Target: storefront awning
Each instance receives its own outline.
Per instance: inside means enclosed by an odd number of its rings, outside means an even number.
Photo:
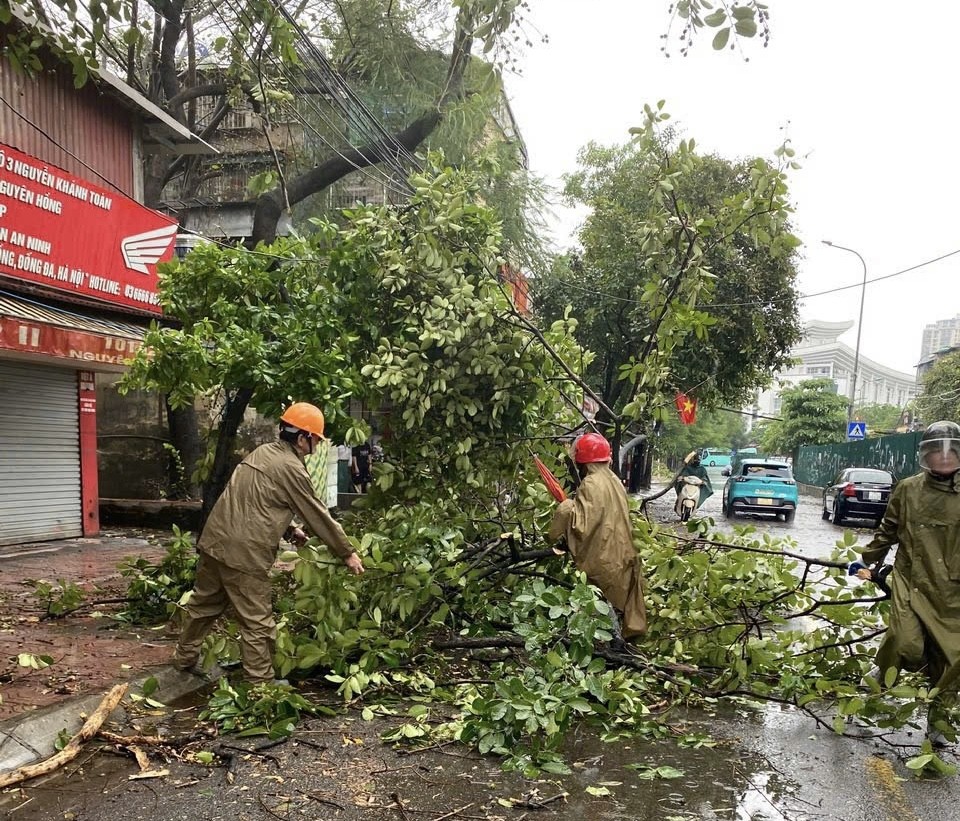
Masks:
[[[142,345],[146,326],[103,318],[93,314],[67,310],[35,300],[0,291],[0,357],[7,355],[20,359],[43,358],[54,364],[71,364],[78,368],[99,371],[122,371],[125,367],[125,361],[133,356]]]

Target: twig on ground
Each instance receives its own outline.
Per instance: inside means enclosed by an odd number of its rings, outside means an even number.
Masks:
[[[332,799],[324,797],[314,792],[309,792],[297,789],[297,792],[319,803],[335,807],[342,811],[346,811],[346,807],[343,805]]]

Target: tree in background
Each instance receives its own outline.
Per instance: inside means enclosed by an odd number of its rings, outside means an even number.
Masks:
[[[735,412],[720,409],[699,411],[695,423],[691,425],[684,425],[674,417],[664,422],[657,435],[656,445],[657,455],[673,467],[690,451],[710,447],[729,450],[741,448],[747,444],[748,438],[745,428],[745,417]]]
[[[858,419],[866,423],[868,436],[876,436],[894,433],[900,422],[903,410],[895,405],[885,404],[870,404],[856,408],[855,414]]]
[[[673,393],[680,389],[696,398],[701,408],[742,404],[757,387],[768,385],[772,373],[786,366],[792,345],[800,338],[794,258],[798,241],[790,231],[785,168],[795,166],[789,146],[777,149],[777,167],[761,159],[738,162],[698,154],[693,140],[681,140],[664,124],[668,117],[659,104],[655,112],[647,107],[647,121],[629,144],[607,148],[591,144],[580,153],[580,170],[568,177],[565,191],[569,201],[592,209],[579,233],[581,250],[557,260],[550,273],[533,282],[535,308],[546,323],[570,315],[577,320],[576,340],[592,354],[584,364],[588,382],[601,402],[600,423],[609,426],[612,438],[617,439],[626,421],[635,420],[642,426],[672,417]]]
[[[916,401],[919,415],[925,426],[940,420],[960,421],[960,352],[954,352],[940,358],[935,361],[929,372],[924,375],[922,382],[922,391]]]
[[[833,380],[824,378],[808,380],[781,391],[780,421],[770,421],[764,428],[761,442],[763,451],[770,454],[794,455],[800,446],[839,443],[846,440],[846,399],[838,395]]]

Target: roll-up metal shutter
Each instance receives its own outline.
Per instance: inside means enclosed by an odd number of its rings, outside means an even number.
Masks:
[[[75,371],[49,367],[36,367],[18,363],[0,362],[0,545],[82,536],[82,522],[77,379]]]

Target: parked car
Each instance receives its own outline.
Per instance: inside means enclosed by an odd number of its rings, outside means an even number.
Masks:
[[[886,470],[858,467],[848,467],[843,470],[823,492],[822,503],[822,516],[824,520],[831,519],[834,524],[841,525],[847,519],[872,519],[877,525],[884,515],[894,482],[892,474]]]
[[[798,504],[798,489],[790,465],[782,461],[760,458],[745,458],[738,461],[724,487],[722,499],[722,508],[724,515],[731,519],[736,513],[775,513],[788,523],[793,520]]]

